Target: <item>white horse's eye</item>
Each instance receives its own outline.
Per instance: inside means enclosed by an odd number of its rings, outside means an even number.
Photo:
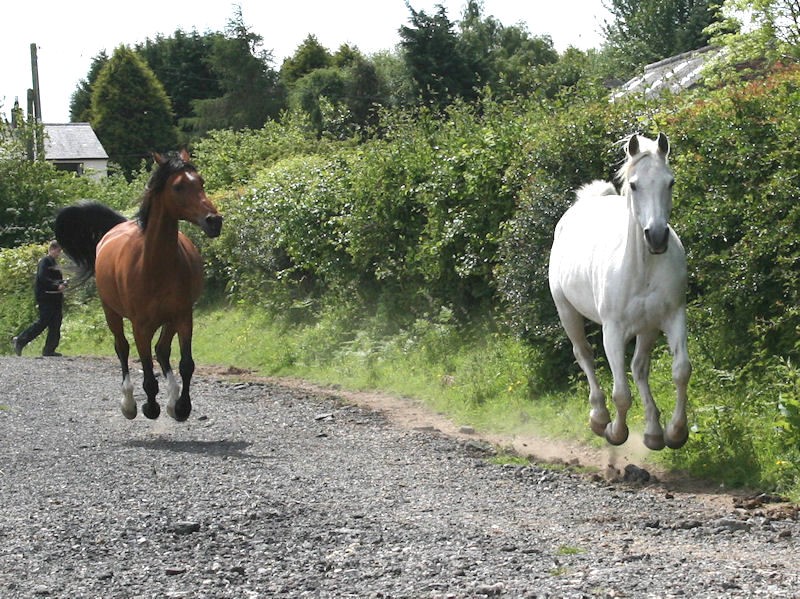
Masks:
[[[631,190],[632,191],[636,191],[637,188],[636,183],[630,181],[629,186]]]

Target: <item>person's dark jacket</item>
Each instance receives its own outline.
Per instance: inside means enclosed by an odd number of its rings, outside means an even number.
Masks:
[[[38,264],[35,285],[35,298],[37,303],[49,303],[54,304],[63,302],[63,294],[57,290],[63,279],[62,272],[58,267],[55,259],[51,255],[47,255],[40,260]]]

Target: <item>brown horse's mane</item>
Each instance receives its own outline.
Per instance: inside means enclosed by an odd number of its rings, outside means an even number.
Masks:
[[[140,227],[143,231],[146,230],[152,202],[163,190],[167,182],[172,175],[184,171],[196,172],[196,167],[190,162],[184,160],[178,152],[171,152],[163,156],[164,162],[159,163],[157,167],[152,174],[146,186],[140,202],[140,207],[136,217]]]

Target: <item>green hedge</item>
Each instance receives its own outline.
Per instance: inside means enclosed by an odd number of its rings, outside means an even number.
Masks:
[[[676,172],[677,226],[687,249],[691,274],[691,295],[696,330],[703,330],[703,341],[717,368],[737,368],[763,354],[800,358],[800,202],[800,69],[780,71],[769,78],[712,92],[670,115],[670,126],[675,132],[676,155],[672,161]]]

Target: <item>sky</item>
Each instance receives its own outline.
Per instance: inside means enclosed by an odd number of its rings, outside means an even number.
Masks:
[[[17,97],[24,110],[27,104],[27,89],[32,88],[31,44],[36,44],[43,122],[48,123],[69,123],[69,101],[79,82],[87,76],[92,59],[105,49],[109,56],[121,44],[132,46],[161,34],[167,38],[177,30],[202,33],[224,31],[237,5],[241,7],[244,22],[251,32],[263,37],[263,48],[273,53],[273,68],[279,69],[284,58],[291,56],[309,34],[314,34],[321,44],[334,53],[344,42],[367,54],[394,49],[399,42],[399,27],[410,24],[406,0],[255,0],[179,2],[156,0],[111,3],[106,0],[84,0],[79,3],[46,0],[31,6],[23,1],[4,3],[0,11],[0,114],[8,118]],[[611,18],[599,0],[484,0],[483,17],[493,16],[505,26],[523,24],[532,35],[549,35],[559,53],[571,45],[584,50],[600,47],[602,41],[601,26]],[[451,21],[459,21],[467,0],[408,0],[415,10],[433,14],[439,4],[444,6]]]

